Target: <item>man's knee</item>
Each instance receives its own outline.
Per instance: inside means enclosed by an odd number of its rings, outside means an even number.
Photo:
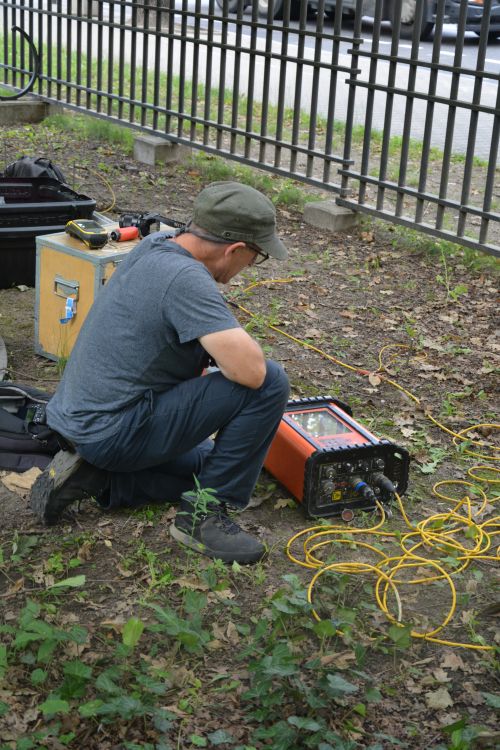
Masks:
[[[276,398],[281,398],[281,399],[285,405],[289,396],[290,389],[288,377],[285,372],[282,366],[273,360],[267,360],[266,363],[267,373],[262,388],[270,390]]]

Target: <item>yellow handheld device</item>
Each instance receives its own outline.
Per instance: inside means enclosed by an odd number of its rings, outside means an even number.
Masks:
[[[76,219],[68,222],[65,227],[65,231],[72,236],[80,240],[93,250],[102,248],[108,241],[108,234],[104,228],[97,222],[93,220],[81,219]]]

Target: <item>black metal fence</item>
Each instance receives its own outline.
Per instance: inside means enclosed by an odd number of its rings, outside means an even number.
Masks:
[[[0,97],[31,88],[35,95],[96,116],[122,122],[173,141],[243,162],[334,192],[337,203],[468,246],[500,255],[500,194],[496,183],[499,137],[499,66],[487,56],[494,34],[490,25],[491,0],[484,0],[479,21],[474,21],[478,36],[471,40],[471,7],[467,2],[399,0],[315,0],[315,12],[306,0],[273,0],[262,18],[257,0],[248,9],[242,0],[211,0],[161,0],[146,2],[88,2],[84,0],[0,0]],[[452,45],[443,42],[443,24],[453,18]],[[420,42],[421,29],[427,36],[434,23],[433,43]],[[368,26],[363,15],[368,9],[374,15]]]

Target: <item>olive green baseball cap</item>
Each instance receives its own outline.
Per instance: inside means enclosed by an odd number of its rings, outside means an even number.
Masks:
[[[253,244],[263,252],[276,259],[283,260],[287,258],[287,249],[276,233],[276,215],[274,206],[268,198],[257,190],[247,185],[232,181],[213,182],[200,192],[194,203],[192,222],[196,225],[228,243],[241,241]]]

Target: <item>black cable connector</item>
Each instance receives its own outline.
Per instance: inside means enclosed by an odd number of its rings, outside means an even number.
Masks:
[[[373,481],[376,487],[380,488],[385,502],[392,501],[394,498],[396,492],[396,488],[389,478],[380,472],[373,475]]]

